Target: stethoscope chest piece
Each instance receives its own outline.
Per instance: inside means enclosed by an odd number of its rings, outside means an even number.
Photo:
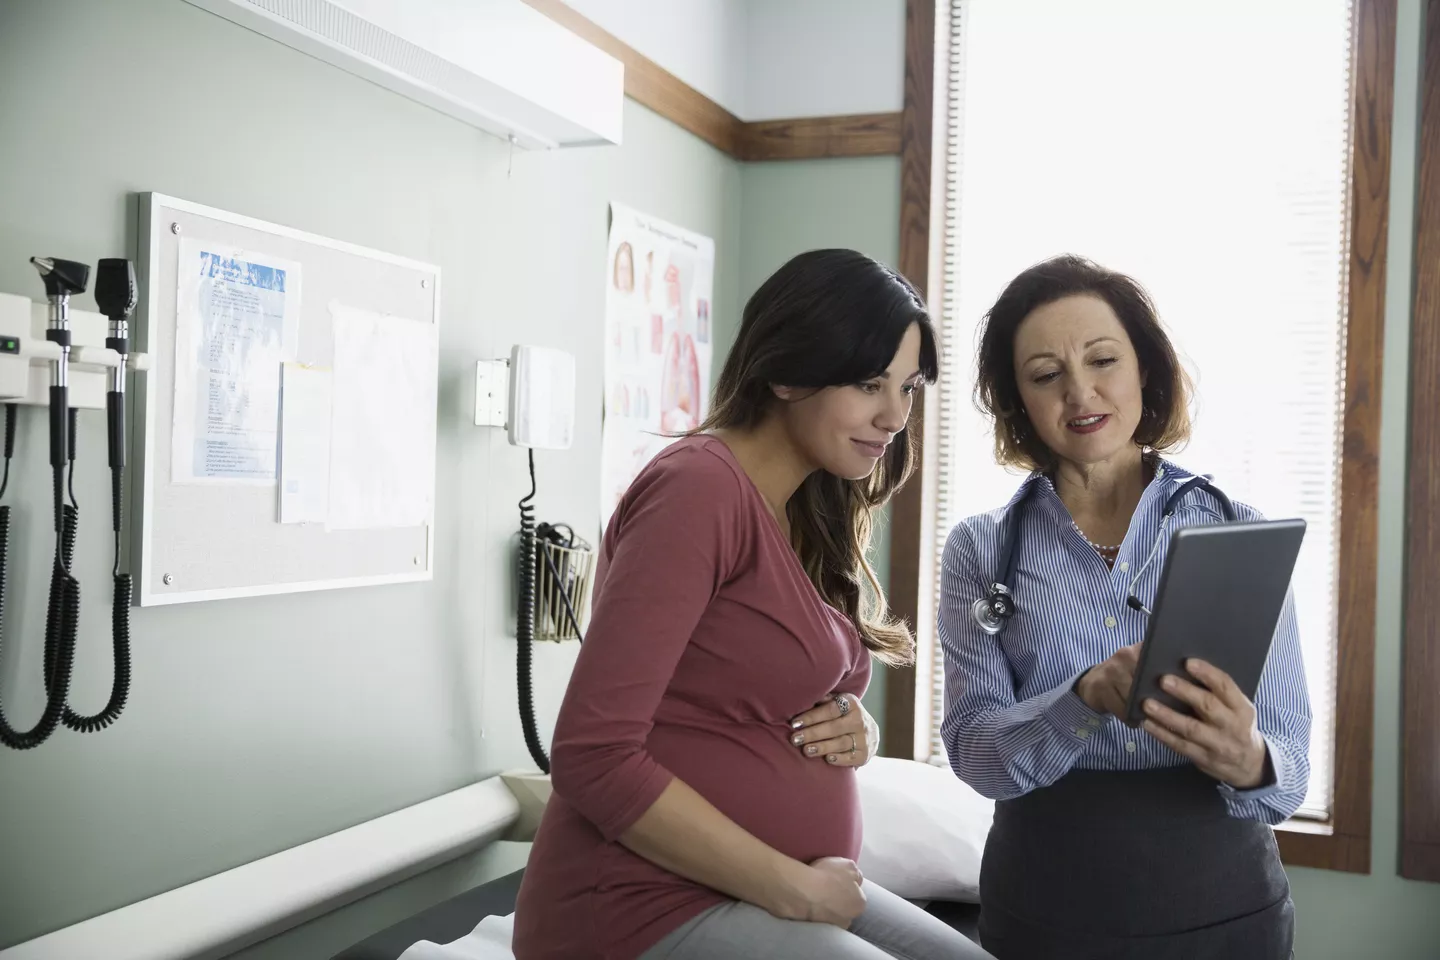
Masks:
[[[1014,616],[1015,604],[1009,589],[1003,583],[992,583],[988,594],[976,600],[972,605],[972,615],[980,628],[990,635],[998,635],[1007,620]]]

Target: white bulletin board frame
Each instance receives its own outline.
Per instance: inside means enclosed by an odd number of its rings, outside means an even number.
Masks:
[[[133,329],[136,349],[150,354],[150,371],[133,377],[132,468],[128,473],[132,569],[137,570],[136,603],[146,606],[433,580],[434,570],[434,435],[430,439],[428,514],[419,525],[360,529],[327,529],[324,523],[279,523],[276,485],[177,483],[172,476],[179,315],[178,270],[182,238],[196,238],[231,249],[255,251],[299,266],[303,280],[299,301],[298,362],[324,368],[333,360],[335,305],[437,325],[440,318],[440,269],[436,266],[157,193],[139,194],[139,272],[142,288],[141,312]]]

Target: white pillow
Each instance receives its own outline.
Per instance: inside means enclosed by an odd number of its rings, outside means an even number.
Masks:
[[[895,894],[908,899],[927,899],[979,903],[979,866],[993,817],[993,802],[978,794],[949,770],[916,761],[877,757],[857,770],[863,815],[864,841],[858,866],[865,877]]]

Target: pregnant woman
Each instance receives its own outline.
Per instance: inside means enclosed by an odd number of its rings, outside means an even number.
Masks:
[[[874,657],[894,664],[912,659],[912,636],[890,616],[865,556],[873,512],[907,479],[915,450],[907,429],[915,392],[938,374],[933,324],[911,286],[884,266],[849,250],[804,253],[784,266],[753,295],[715,391],[714,412],[701,431],[671,444],[642,471],[622,499],[603,538],[593,617],[558,718],[552,753],[553,787],[517,904],[514,947],[518,960],[761,960],[918,960],[985,957],[978,947],[924,911],[864,880],[855,863],[861,847],[861,813],[854,768],[871,757],[876,734],[860,703]]]

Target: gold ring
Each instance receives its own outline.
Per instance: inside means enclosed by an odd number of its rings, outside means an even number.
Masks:
[[[854,754],[857,749],[857,743],[856,738],[854,733],[851,733],[852,745],[849,752],[850,754]]]

